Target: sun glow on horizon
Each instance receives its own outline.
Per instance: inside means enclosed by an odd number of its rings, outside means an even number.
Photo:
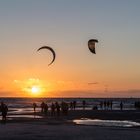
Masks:
[[[23,92],[25,96],[34,97],[39,97],[43,96],[44,92],[46,92],[46,91],[48,88],[48,86],[44,83],[45,82],[37,78],[28,78],[30,79],[22,80],[14,80],[14,84],[15,82],[18,88],[19,86],[19,89]]]
[[[116,97],[120,96],[123,93],[126,97],[127,93],[133,95],[135,94],[137,97],[139,89],[138,90],[133,90],[133,91],[126,86],[124,88],[124,85],[120,86],[120,83],[116,84],[107,82],[102,82],[98,81],[98,82],[79,81],[75,81],[55,80],[57,81],[53,80],[52,81],[48,79],[46,80],[42,80],[38,78],[26,78],[28,79],[13,80],[14,84],[15,84],[15,88],[17,91],[17,96],[34,97],[32,98],[43,97],[73,97],[77,96],[86,97],[84,96],[91,97],[106,97],[104,96]],[[122,89],[118,90],[118,88],[119,87]]]

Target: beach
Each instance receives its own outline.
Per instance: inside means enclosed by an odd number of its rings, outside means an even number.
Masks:
[[[140,121],[140,111],[138,110],[126,110],[122,111],[118,110],[95,110],[97,111],[91,110],[73,110],[69,111],[67,116],[63,116],[61,113],[59,117],[55,116],[50,116],[48,111],[48,115],[45,115],[39,112],[33,113],[34,112],[18,114],[11,114],[6,123],[1,123],[0,126],[0,140],[26,140],[41,140],[46,140],[44,139],[51,140],[66,140],[64,139],[71,140],[104,140],[102,139],[109,140],[139,140],[140,138],[140,127],[119,127],[109,126],[111,127],[106,126],[84,125],[79,125],[73,122],[73,120],[84,118],[96,119],[107,120],[125,120],[137,122],[139,123]],[[16,116],[17,117],[12,117],[12,116]],[[36,116],[40,116],[40,118],[38,117]],[[28,117],[31,116],[33,117]]]

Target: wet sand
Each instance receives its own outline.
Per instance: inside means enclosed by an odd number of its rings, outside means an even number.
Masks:
[[[22,117],[28,120],[30,118],[34,118],[35,116],[35,118],[39,116],[39,117],[43,117],[43,118],[38,120],[42,121],[40,120],[46,120],[46,121],[50,119],[57,119],[70,120],[84,118],[98,119],[109,120],[130,120],[140,122],[140,110],[122,110],[124,111],[116,110],[99,110],[95,111],[91,110],[71,110],[69,111],[67,116],[65,116],[61,114],[60,115],[59,117],[55,116],[52,117],[50,114],[50,110],[47,115],[43,114],[40,112],[32,113],[34,112],[24,113],[16,114],[16,113],[14,114],[11,112],[8,113],[8,116],[18,116],[18,115],[20,116],[24,115],[22,116],[33,116],[28,118],[24,117]],[[12,119],[17,121],[18,117],[14,118]],[[19,120],[20,120],[20,118],[19,116]]]
[[[1,123],[0,126],[0,140],[47,140],[79,140],[133,140],[139,140],[140,138],[140,128],[138,127],[131,128],[115,127],[93,126],[85,125],[87,126],[81,125],[77,125],[71,121],[74,119],[87,118],[88,118],[108,120],[129,120],[133,121],[140,122],[140,111],[102,111],[82,110],[78,110],[74,111],[70,111],[68,115],[69,116],[51,117],[50,115],[46,116],[42,115],[41,113],[37,112],[36,115],[44,117],[42,118],[34,118],[22,117],[24,118],[19,117],[13,118],[8,120],[6,124]],[[23,115],[34,115],[34,113],[27,113]],[[24,114],[19,114],[22,115]]]

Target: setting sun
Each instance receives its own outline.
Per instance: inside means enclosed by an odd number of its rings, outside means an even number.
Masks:
[[[36,86],[32,86],[29,93],[31,94],[31,96],[37,97],[41,95],[42,91],[40,87]]]
[[[31,89],[31,93],[34,95],[39,95],[40,93],[40,88],[35,86],[34,85]]]

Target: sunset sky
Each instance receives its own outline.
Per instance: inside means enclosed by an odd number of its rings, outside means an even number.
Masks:
[[[34,96],[41,97],[140,97],[140,15],[140,0],[0,0],[0,82],[0,96],[4,96],[17,97],[21,96],[34,97]],[[48,66],[52,58],[52,54],[47,50],[36,52],[37,49],[44,45],[52,46],[56,53],[56,61],[50,66]],[[99,42],[96,46],[96,55],[90,52],[87,45],[88,39],[97,38]]]

